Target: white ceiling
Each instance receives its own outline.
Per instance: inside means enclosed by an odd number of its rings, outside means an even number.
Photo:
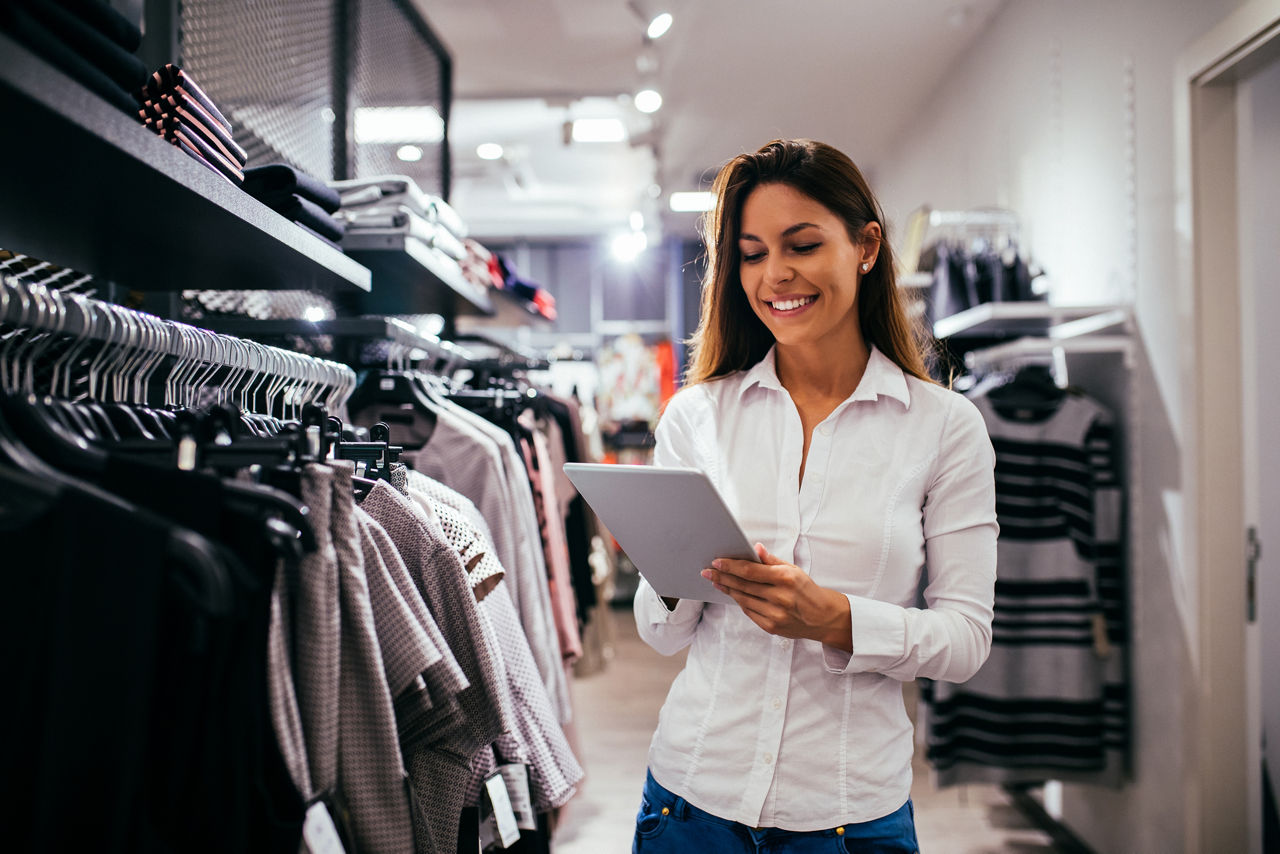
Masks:
[[[643,210],[648,228],[693,234],[694,215],[669,213],[666,200],[672,191],[694,189],[728,158],[778,137],[812,137],[846,150],[871,177],[916,113],[927,106],[937,84],[972,45],[1007,0],[549,0],[413,0],[453,55],[454,98],[449,130],[453,159],[452,201],[480,239],[598,235],[626,228],[631,210]],[[565,143],[564,122],[576,117],[622,117],[630,132],[629,143]],[[674,25],[662,38],[646,44],[641,9],[659,11],[658,6],[674,14]],[[647,116],[631,106],[630,95],[649,85],[664,97],[662,110]],[[481,161],[474,152],[480,142],[499,142],[507,151],[502,161]]]

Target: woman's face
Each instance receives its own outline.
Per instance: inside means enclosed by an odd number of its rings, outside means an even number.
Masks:
[[[857,245],[849,237],[843,221],[817,201],[786,184],[768,183],[756,187],[743,203],[739,241],[741,283],[751,307],[772,333],[780,347],[811,346],[829,349],[834,357],[862,344],[857,314],[857,298],[861,263],[874,263],[877,244],[873,239]],[[879,229],[873,222],[868,228]]]

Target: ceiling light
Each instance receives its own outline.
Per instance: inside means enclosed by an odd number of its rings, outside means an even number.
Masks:
[[[649,23],[646,33],[649,39],[656,39],[667,33],[673,22],[673,17],[670,13],[662,12],[655,16]]]
[[[430,106],[414,106],[410,107],[357,107],[354,112],[354,134],[356,143],[436,143],[444,140],[444,122],[437,110]]]
[[[672,211],[679,212],[703,212],[711,210],[714,206],[714,194],[707,191],[682,191],[672,193],[669,200],[669,206]]]
[[[638,210],[631,211],[631,213],[629,218],[631,229],[638,232],[644,230],[644,218],[642,212]]]
[[[496,160],[501,159],[504,153],[503,147],[498,143],[483,143],[477,146],[476,153],[479,158],[486,160]]]
[[[598,118],[594,119],[578,119],[573,122],[572,139],[577,142],[623,142],[626,138],[625,129],[620,119],[614,118]]]
[[[397,149],[396,154],[397,158],[403,161],[410,162],[416,162],[421,160],[424,153],[421,147],[414,145],[403,145]]]
[[[633,232],[619,234],[614,237],[611,243],[611,251],[614,258],[620,262],[633,262],[647,246],[647,237],[643,231],[631,231]]]
[[[303,316],[304,320],[315,323],[326,319],[326,312],[322,306],[313,305],[304,309]]]
[[[634,102],[636,109],[644,113],[653,113],[662,107],[663,100],[661,94],[653,89],[643,89],[634,96]]]

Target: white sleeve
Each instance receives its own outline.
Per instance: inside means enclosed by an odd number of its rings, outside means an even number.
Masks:
[[[829,671],[846,673],[879,672],[905,682],[921,677],[957,682],[970,679],[987,659],[991,645],[998,526],[995,513],[994,451],[980,412],[971,402],[957,394],[952,403],[923,507],[923,528],[929,583],[924,593],[926,609],[912,608],[858,596],[849,596],[852,622],[852,655],[828,646],[823,649]]]
[[[691,643],[701,618],[704,603],[691,600],[680,600],[674,610],[668,608],[661,598],[642,577],[633,602],[633,608],[639,635],[649,645],[664,656],[674,654]],[[703,469],[695,452],[695,439],[687,414],[690,390],[672,397],[655,430],[656,444],[653,464],[658,467],[673,467]]]

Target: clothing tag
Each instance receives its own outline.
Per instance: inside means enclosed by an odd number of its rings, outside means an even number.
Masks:
[[[381,379],[379,383],[380,390],[385,391],[392,391],[395,387],[395,378],[387,377]]]
[[[1111,655],[1112,650],[1107,631],[1105,616],[1100,612],[1094,612],[1092,619],[1092,631],[1094,643],[1094,650],[1096,657],[1104,659]]]
[[[311,854],[346,854],[332,818],[324,802],[315,802],[305,812],[303,831],[304,849]]]
[[[504,850],[520,839],[520,832],[508,793],[504,775],[498,772],[485,781],[485,790],[488,795],[488,802],[492,811],[482,824],[481,829],[482,842],[484,841],[486,825],[496,825],[496,839]]]
[[[529,785],[527,767],[522,763],[499,765],[498,770],[503,776],[519,830],[537,831],[537,817],[534,810]]]

